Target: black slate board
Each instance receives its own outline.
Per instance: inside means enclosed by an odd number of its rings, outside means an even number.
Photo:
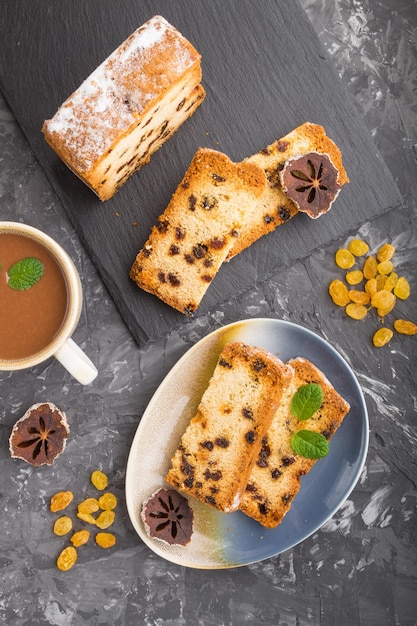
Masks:
[[[126,0],[3,0],[0,18],[0,36],[2,43],[0,78],[4,94],[130,330],[138,343],[161,336],[183,323],[186,318],[152,296],[139,290],[128,277],[129,268],[156,218],[163,210],[188,166],[197,147],[204,146],[221,150],[237,161],[259,150],[306,120],[322,124],[331,138],[341,147],[351,183],[344,187],[331,212],[314,222],[304,215],[298,215],[224,266],[213,282],[196,315],[201,315],[248,289],[274,271],[398,204],[400,200],[398,189],[377,151],[356,107],[342,86],[303,10],[295,0]],[[133,176],[112,200],[102,204],[60,161],[44,141],[40,131],[43,120],[52,116],[59,105],[131,32],[155,14],[161,14],[173,24],[197,47],[203,58],[203,83],[207,92],[206,100],[198,110],[152,158],[149,164]]]

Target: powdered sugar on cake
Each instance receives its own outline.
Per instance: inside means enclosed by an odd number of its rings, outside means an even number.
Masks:
[[[152,21],[149,22],[146,28],[141,27],[136,32],[136,37],[135,33],[120,47],[125,48],[124,52],[120,56],[120,62],[126,62],[130,55],[134,53],[139,49],[145,49],[150,47],[157,43],[163,36],[169,25],[167,21],[162,16],[155,16]]]
[[[121,132],[133,124],[146,108],[164,88],[181,76],[186,69],[195,63],[195,57],[190,49],[183,45],[185,39],[162,16],[155,16],[136,31],[97,68],[63,104],[47,124],[49,133],[58,133],[64,140],[66,149],[77,156],[77,166],[80,171],[87,171],[100,155],[110,148]],[[159,56],[159,63],[164,66],[164,72],[160,72],[155,61],[155,51]]]

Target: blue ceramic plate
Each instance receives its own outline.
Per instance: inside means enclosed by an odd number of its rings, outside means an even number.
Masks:
[[[127,506],[132,523],[142,540],[156,553],[167,560],[184,566],[205,569],[218,569],[245,565],[274,556],[298,544],[315,532],[334,514],[349,495],[358,480],[366,458],[368,443],[368,420],[365,402],[357,380],[345,360],[325,341],[313,332],[292,323],[275,319],[251,319],[230,324],[215,331],[198,342],[182,357],[165,378],[151,400],[141,420],[132,444],[127,466],[126,487]],[[223,346],[229,341],[242,341],[265,348],[283,360],[299,356],[307,358],[320,368],[341,395],[350,403],[351,409],[331,441],[329,456],[316,462],[312,470],[302,478],[301,488],[285,518],[277,528],[268,530],[239,511],[225,515],[189,497],[189,503],[194,511],[194,533],[188,546],[170,546],[147,535],[140,514],[142,503],[159,488],[165,486],[163,478],[169,468],[170,460],[190,419],[194,414]]]

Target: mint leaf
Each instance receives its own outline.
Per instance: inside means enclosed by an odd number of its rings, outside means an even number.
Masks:
[[[291,447],[295,453],[310,459],[316,459],[325,457],[328,453],[329,449],[329,445],[327,440],[322,434],[307,430],[301,430],[292,436],[291,441]]]
[[[31,257],[27,257],[16,263],[7,272],[9,278],[8,282],[8,286],[16,290],[25,290],[31,287],[39,281],[44,272],[44,267],[42,262],[38,259]]]
[[[323,399],[323,393],[321,387],[315,383],[310,383],[300,387],[295,394],[292,400],[290,409],[292,414],[300,420],[306,420],[312,417],[312,416],[321,406]]]

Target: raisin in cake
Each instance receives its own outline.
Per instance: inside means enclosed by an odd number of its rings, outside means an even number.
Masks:
[[[258,166],[248,163],[233,163],[225,154],[201,147],[196,153],[189,168],[164,213],[160,216],[158,225],[153,227],[149,238],[137,256],[130,270],[130,277],[144,290],[154,294],[169,305],[185,314],[190,315],[196,310],[201,300],[239,234],[241,229],[266,186],[266,175]]]
[[[342,398],[322,372],[311,362],[303,358],[291,359],[287,364],[294,370],[294,375],[288,387],[284,390],[281,402],[268,431],[262,442],[261,451],[249,477],[245,492],[240,503],[240,510],[266,527],[272,528],[279,524],[289,509],[300,488],[300,477],[310,471],[316,460],[306,458],[294,453],[291,446],[291,438],[298,430],[307,429],[320,433],[329,440],[342,422],[350,407],[348,403]],[[310,383],[316,383],[321,387],[323,394],[323,403],[311,418],[305,421],[301,421],[291,413],[290,406],[295,393],[300,387]]]
[[[195,417],[191,420],[171,461],[171,467],[165,478],[169,484],[211,506],[225,512],[237,509],[252,466],[257,457],[263,437],[292,374],[291,369],[274,356],[261,348],[252,347],[240,342],[226,344],[220,355],[212,377],[199,405]]]
[[[242,230],[239,238],[230,252],[228,258],[234,256],[249,246],[260,237],[272,231],[277,227],[292,218],[298,211],[296,204],[283,193],[280,180],[280,172],[285,162],[294,157],[304,155],[311,152],[327,154],[338,171],[340,187],[349,181],[343,165],[341,152],[334,142],[327,136],[324,128],[316,124],[306,122],[295,129],[285,136],[254,155],[245,159],[245,162],[256,164],[265,171],[268,181],[268,185],[251,218]]]
[[[205,93],[200,83],[202,75],[199,54],[189,41],[161,16],[155,16],[139,28],[106,59],[59,108],[53,118],[44,122],[42,130],[46,140],[64,162],[103,200],[111,198],[133,172],[149,161],[150,157],[163,143],[194,111],[203,100]]]

